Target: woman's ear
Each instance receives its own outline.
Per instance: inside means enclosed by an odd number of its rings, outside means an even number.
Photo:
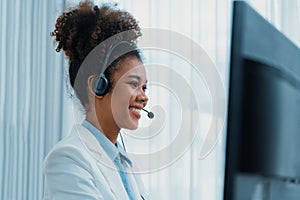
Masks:
[[[88,94],[89,98],[93,98],[102,99],[103,97],[104,96],[100,96],[96,95],[93,89],[94,85],[93,87],[95,76],[96,75],[91,75],[90,77],[89,75],[87,82],[88,80]]]

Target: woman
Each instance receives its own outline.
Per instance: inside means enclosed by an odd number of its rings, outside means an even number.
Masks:
[[[108,200],[112,199],[127,200],[148,199],[141,181],[133,172],[133,164],[117,140],[121,128],[132,129],[137,129],[141,110],[146,106],[148,99],[145,93],[147,80],[145,71],[139,50],[135,46],[136,41],[140,35],[140,28],[135,19],[130,13],[120,10],[114,5],[105,4],[99,7],[88,1],[80,3],[77,7],[61,15],[56,22],[55,29],[52,33],[58,43],[57,51],[63,49],[69,61],[69,76],[71,85],[74,89],[76,95],[86,111],[86,117],[82,124],[75,126],[70,134],[56,145],[45,158],[45,199],[71,199]],[[93,51],[97,58],[90,57]],[[121,34],[129,31],[130,34]],[[116,55],[117,50],[120,55]]]

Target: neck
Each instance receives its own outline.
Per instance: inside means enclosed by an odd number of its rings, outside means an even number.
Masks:
[[[88,112],[86,115],[86,120],[99,130],[114,144],[116,143],[120,130],[120,128],[116,126],[111,126],[111,124],[115,124],[107,120],[100,115],[101,116],[98,116],[92,112]]]

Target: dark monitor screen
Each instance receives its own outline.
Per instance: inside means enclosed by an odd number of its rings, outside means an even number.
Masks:
[[[229,94],[225,175],[224,199],[300,199],[300,73],[300,49],[245,2],[235,1],[233,9],[231,52]],[[287,184],[292,185],[288,188]]]

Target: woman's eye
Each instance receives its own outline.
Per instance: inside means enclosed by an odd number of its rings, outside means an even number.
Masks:
[[[129,82],[129,83],[133,88],[137,88],[138,86],[138,82],[132,81],[133,82]]]

